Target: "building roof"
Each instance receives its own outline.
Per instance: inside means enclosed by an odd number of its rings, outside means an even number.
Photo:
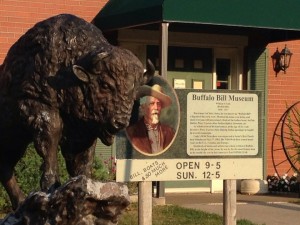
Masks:
[[[103,8],[94,19],[94,23],[103,30],[115,30],[130,27],[134,27],[162,22],[177,23],[187,23],[191,24],[234,27],[255,28],[283,30],[300,31],[300,20],[298,15],[300,11],[300,4],[294,0],[242,0],[190,0],[186,1],[180,0],[110,0]]]

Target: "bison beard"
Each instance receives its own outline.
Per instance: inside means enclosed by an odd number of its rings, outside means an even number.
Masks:
[[[73,15],[62,14],[38,23],[24,34],[10,49],[3,63],[0,67],[0,180],[8,193],[14,209],[23,201],[24,197],[13,174],[13,169],[24,153],[29,143],[33,142],[37,152],[43,159],[43,173],[41,179],[41,189],[46,191],[53,185],[59,183],[57,163],[57,150],[60,143],[62,153],[65,158],[68,172],[72,176],[83,175],[90,176],[96,138],[100,138],[104,144],[111,145],[116,132],[126,127],[128,124],[133,104],[138,88],[149,81],[155,72],[153,66],[148,60],[147,65],[147,72],[144,73],[143,65],[130,51],[110,45],[97,27]]]

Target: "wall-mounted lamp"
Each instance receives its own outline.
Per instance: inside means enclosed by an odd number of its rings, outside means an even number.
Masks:
[[[284,73],[286,73],[286,69],[290,66],[290,62],[292,54],[285,44],[285,48],[280,52],[278,51],[278,47],[275,53],[271,56],[272,58],[273,69],[276,73],[276,77],[280,70],[284,71]]]

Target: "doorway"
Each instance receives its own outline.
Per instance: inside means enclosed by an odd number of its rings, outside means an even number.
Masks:
[[[214,48],[214,62],[213,81],[214,89],[237,90],[242,90],[242,76],[241,67],[242,61],[239,61],[239,52],[237,48]],[[223,191],[223,180],[211,180],[210,185],[210,189],[211,193]]]
[[[237,48],[215,48],[214,51],[214,66],[213,79],[214,89],[240,90],[242,86],[241,75],[242,73],[239,71],[241,67],[239,64],[239,60],[238,59],[239,53]]]

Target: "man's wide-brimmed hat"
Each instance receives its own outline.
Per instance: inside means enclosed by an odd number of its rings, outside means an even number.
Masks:
[[[168,95],[164,94],[163,90],[161,86],[157,84],[156,84],[152,86],[145,85],[141,86],[138,90],[137,97],[137,99],[141,98],[145,96],[152,96],[160,100],[163,108],[166,107],[170,106],[172,102],[171,98]]]

